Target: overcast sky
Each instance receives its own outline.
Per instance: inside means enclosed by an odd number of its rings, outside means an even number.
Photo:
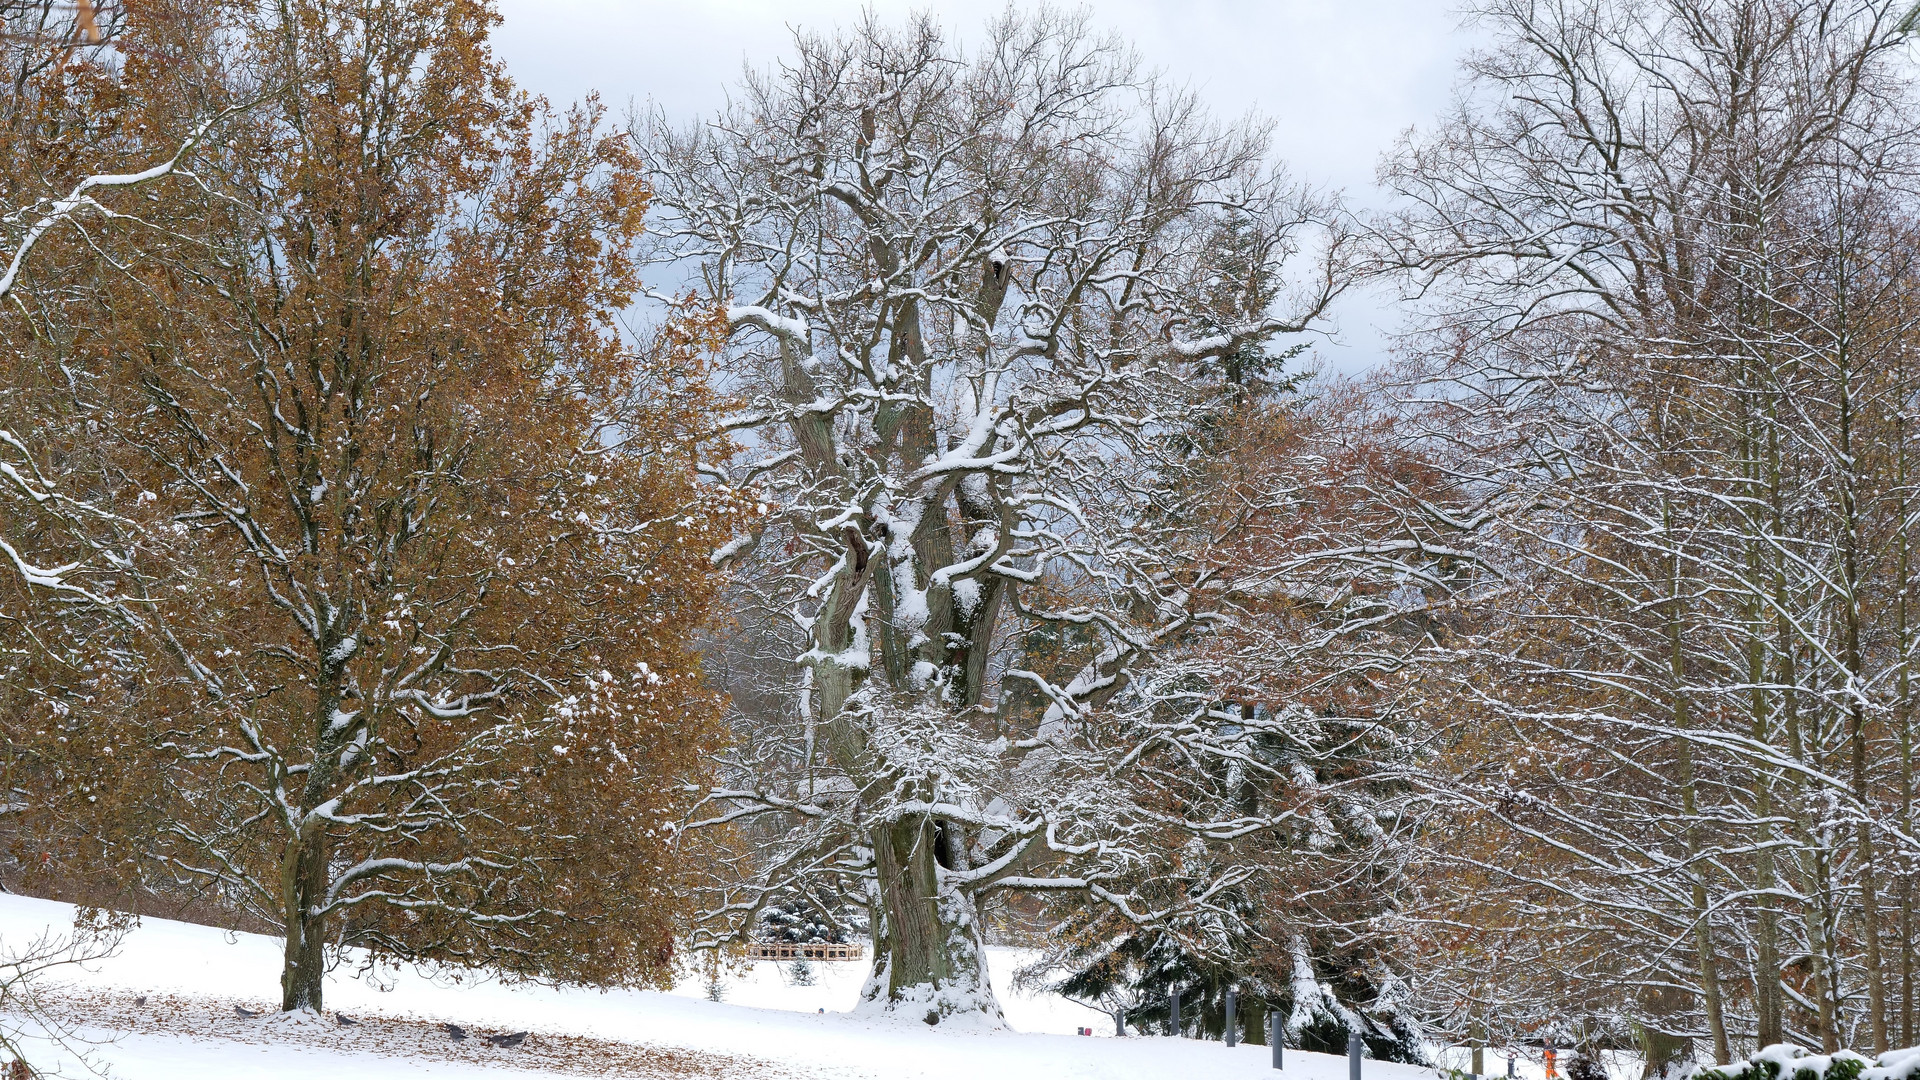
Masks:
[[[1130,38],[1148,65],[1196,88],[1215,113],[1229,118],[1254,110],[1274,120],[1276,149],[1302,179],[1345,190],[1356,202],[1371,203],[1374,166],[1380,154],[1409,126],[1426,124],[1445,106],[1466,39],[1450,0],[1101,0],[1088,6],[1096,23]],[[788,54],[792,27],[823,29],[851,24],[866,4],[857,0],[501,0],[505,22],[495,41],[520,85],[562,103],[596,90],[618,111],[630,100],[657,102],[677,119],[690,120],[718,109],[746,63],[759,67]],[[1339,311],[1340,342],[1320,350],[1329,367],[1350,371],[1370,366],[1385,347],[1379,329],[1391,318],[1379,301],[1362,299]],[[962,41],[972,39],[997,4],[872,0],[883,18],[929,9]]]

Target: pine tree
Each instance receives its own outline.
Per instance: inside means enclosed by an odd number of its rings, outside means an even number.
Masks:
[[[757,939],[764,941],[798,944],[845,944],[852,934],[858,931],[857,919],[846,916],[831,918],[814,902],[804,896],[792,895],[767,904],[760,915],[761,929]]]
[[[1396,704],[1419,670],[1409,662],[1441,632],[1434,609],[1472,575],[1444,550],[1445,523],[1416,542],[1436,553],[1427,565],[1322,557],[1321,551],[1393,551],[1400,531],[1420,519],[1413,492],[1433,503],[1445,497],[1432,472],[1372,399],[1348,389],[1309,387],[1301,398],[1240,402],[1208,436],[1211,452],[1195,456],[1159,521],[1229,553],[1241,574],[1235,615],[1191,636],[1145,669],[1109,707],[1118,740],[1133,745],[1151,805],[1224,822],[1210,835],[1165,840],[1168,858],[1140,866],[1136,891],[1163,899],[1184,898],[1191,915],[1148,930],[1083,909],[1058,908],[1060,946],[1047,962],[1069,972],[1062,991],[1091,1002],[1124,1002],[1134,1023],[1151,1028],[1164,1022],[1171,990],[1182,990],[1182,1016],[1209,1038],[1222,1034],[1226,988],[1237,987],[1240,1024],[1248,1041],[1265,1041],[1264,1016],[1277,1009],[1289,1044],[1338,1054],[1358,1032],[1378,1059],[1423,1062],[1425,1031],[1408,989],[1407,943],[1394,929],[1412,835],[1405,780],[1417,732]]]

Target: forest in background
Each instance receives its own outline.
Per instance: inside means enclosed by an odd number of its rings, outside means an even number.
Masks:
[[[1465,14],[1483,36],[1447,105],[1381,156],[1382,212],[1364,214],[1309,183],[1311,147],[1285,166],[1259,118],[1223,123],[1082,12],[1010,8],[975,32],[920,17],[796,33],[791,57],[745,76],[724,112],[697,122],[527,96],[488,47],[499,17],[485,0],[0,0],[0,720],[8,890],[284,934],[283,1007],[315,1009],[338,951],[600,985],[650,985],[763,940],[863,942],[872,966],[860,1008],[915,1020],[999,1022],[983,951],[990,939],[1042,950],[1027,978],[1156,1029],[1178,990],[1188,1030],[1220,1038],[1232,989],[1246,1040],[1339,1051],[1357,1033],[1375,1057],[1417,1061],[1436,1043],[1639,1050],[1649,1076],[1779,1043],[1876,1053],[1916,1043],[1915,584],[1920,509],[1920,132],[1914,8],[1905,0],[1476,0]],[[1396,288],[1406,329],[1394,362],[1354,380],[1317,375],[1310,349],[1343,294]]]

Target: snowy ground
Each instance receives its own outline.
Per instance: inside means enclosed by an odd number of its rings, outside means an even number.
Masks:
[[[1160,1038],[1111,1038],[1111,1020],[1051,995],[1013,995],[1004,984],[1019,958],[1006,950],[994,953],[995,981],[1016,1034],[946,1031],[845,1015],[857,992],[860,964],[817,964],[815,986],[789,986],[779,964],[763,963],[724,984],[723,1002],[710,1002],[697,981],[668,994],[436,982],[409,971],[364,978],[343,967],[326,988],[328,1008],[360,1021],[352,1026],[287,1024],[235,1015],[235,1004],[267,1010],[277,998],[280,941],[149,918],[127,938],[117,955],[45,987],[51,1013],[76,1024],[93,1046],[93,1060],[124,1080],[217,1080],[271,1076],[284,1080],[486,1080],[563,1075],[651,1078],[965,1080],[1244,1080],[1271,1077],[1267,1048]],[[48,929],[68,928],[72,909],[47,901],[0,894],[0,949],[17,950]],[[1346,1080],[1345,1059],[1289,1051],[1286,1080]],[[1431,1070],[1367,1062],[1366,1080],[1431,1080]],[[514,1050],[488,1046],[483,1035],[523,1030],[534,1033]],[[440,1025],[460,1024],[473,1034],[454,1043]],[[1083,1025],[1103,1034],[1091,1039],[1070,1034]],[[76,1063],[66,1060],[61,1073],[80,1076]]]

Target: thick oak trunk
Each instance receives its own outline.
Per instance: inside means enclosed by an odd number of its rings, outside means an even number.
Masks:
[[[957,1017],[977,1026],[1002,1026],[1003,1018],[989,982],[985,950],[972,897],[941,883],[940,830],[932,819],[921,817],[875,827],[873,831],[876,877],[872,916],[873,966],[862,996],[860,1009],[911,1017],[933,1026]]]

